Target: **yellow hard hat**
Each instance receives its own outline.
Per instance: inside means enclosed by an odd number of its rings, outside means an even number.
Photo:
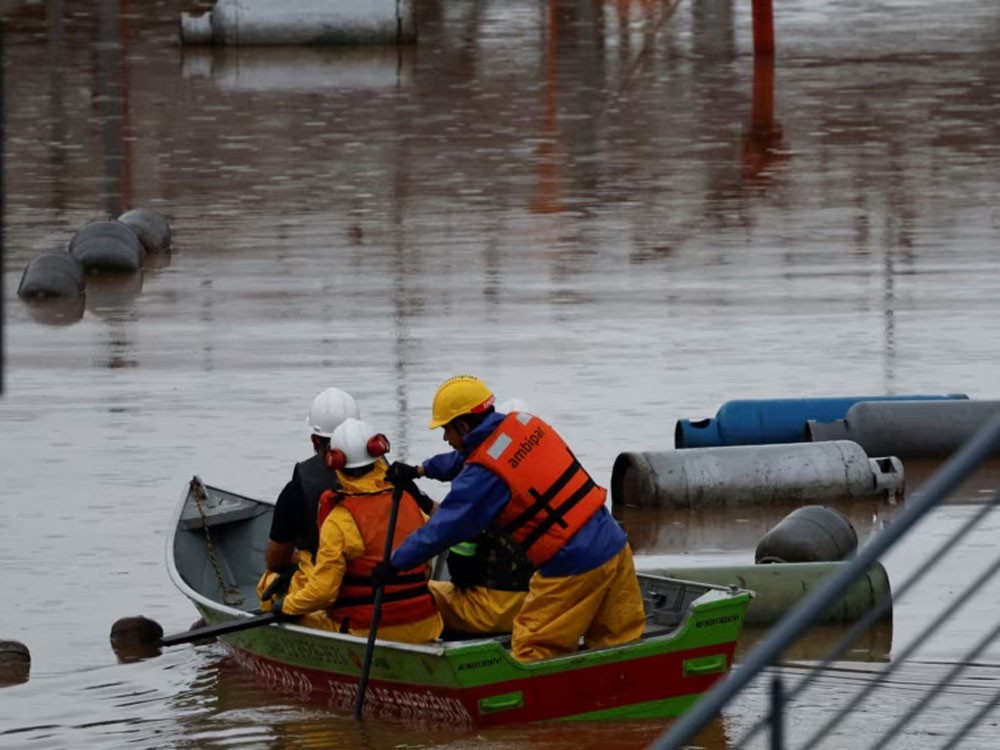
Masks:
[[[459,375],[448,379],[439,388],[434,396],[432,408],[432,417],[429,424],[431,430],[447,424],[460,415],[481,413],[494,404],[495,396],[484,382],[471,375]]]

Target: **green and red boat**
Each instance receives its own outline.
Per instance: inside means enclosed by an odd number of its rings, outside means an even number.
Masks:
[[[379,717],[468,726],[489,726],[557,719],[605,719],[678,716],[730,669],[751,593],[743,590],[639,574],[649,623],[642,639],[621,646],[593,649],[530,663],[517,662],[509,652],[509,636],[439,641],[423,646],[376,640],[364,707],[365,713]],[[171,578],[210,624],[252,616],[257,605],[256,590],[274,506],[206,485],[195,476],[181,499],[168,545],[167,561]],[[283,623],[228,633],[220,638],[241,666],[272,688],[349,712],[354,705],[367,643],[366,639]]]

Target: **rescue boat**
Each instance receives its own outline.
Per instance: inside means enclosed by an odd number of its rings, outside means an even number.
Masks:
[[[679,716],[730,669],[751,593],[746,590],[639,574],[648,624],[642,639],[614,647],[589,649],[530,663],[520,663],[510,656],[510,635],[435,642],[419,646],[376,639],[364,706],[364,715],[422,723],[480,727],[563,719],[585,720]],[[258,605],[256,590],[274,505],[206,485],[195,476],[181,497],[166,548],[169,575],[209,625],[254,616]],[[349,713],[354,705],[368,639],[281,622],[221,635],[220,640],[249,677],[272,689]]]

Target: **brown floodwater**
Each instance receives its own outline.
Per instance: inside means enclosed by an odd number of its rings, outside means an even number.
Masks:
[[[0,638],[25,642],[34,657],[29,681],[0,690],[0,746],[18,748],[102,747],[269,748],[644,748],[665,722],[531,726],[477,733],[364,724],[255,685],[215,647],[178,647],[153,660],[119,665],[107,641],[112,621],[143,613],[173,631],[186,629],[196,612],[166,576],[164,543],[173,510],[191,475],[251,497],[274,497],[309,447],[303,418],[313,394],[333,384],[353,392],[367,419],[391,436],[394,458],[419,459],[446,447],[425,425],[436,384],[458,371],[479,374],[503,397],[518,397],[561,429],[586,467],[606,484],[618,453],[671,449],[676,419],[710,416],[729,399],[921,392],[1000,398],[1000,6],[993,0],[791,0],[775,5],[776,60],[755,70],[749,1],[419,0],[417,45],[406,49],[184,49],[177,42],[177,16],[191,5],[171,0],[5,0],[4,391],[0,404],[0,559],[5,591]],[[15,297],[22,270],[39,250],[64,246],[85,223],[136,207],[157,209],[170,219],[175,249],[130,277],[89,279],[85,300],[31,306]],[[642,564],[750,563],[757,539],[787,511],[725,515],[651,513],[627,523]],[[973,600],[823,746],[855,748],[858,734],[887,727],[1000,616],[1000,592],[992,585]],[[889,646],[896,653],[991,560],[1000,523],[991,516],[895,607]],[[1000,688],[1000,654],[990,648],[898,742],[909,749],[938,747],[936,731],[967,715]],[[937,510],[883,561],[895,588],[976,509],[996,482],[986,474]],[[826,674],[790,717],[789,734],[804,737],[881,664],[857,658]],[[701,747],[724,749],[766,711],[766,689],[742,694],[698,740]],[[891,522],[901,506],[843,507],[864,542]],[[784,670],[794,675],[838,635],[822,632],[790,654]],[[995,748],[989,721],[961,746]],[[910,491],[934,468],[907,466]],[[885,653],[885,632],[868,652]]]

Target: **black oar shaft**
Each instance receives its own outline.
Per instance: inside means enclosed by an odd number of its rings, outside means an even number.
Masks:
[[[375,591],[372,616],[368,636],[366,650],[358,685],[357,695],[353,715],[354,720],[360,720],[362,712],[374,650],[384,590],[384,586],[380,585]],[[402,485],[396,485],[393,490],[391,507],[386,539],[384,547],[383,558],[387,560],[391,557],[397,517],[402,495]]]
[[[161,646],[171,646],[209,638],[267,625],[278,620],[273,612],[265,613],[197,628],[181,633],[165,636],[160,641]]]

